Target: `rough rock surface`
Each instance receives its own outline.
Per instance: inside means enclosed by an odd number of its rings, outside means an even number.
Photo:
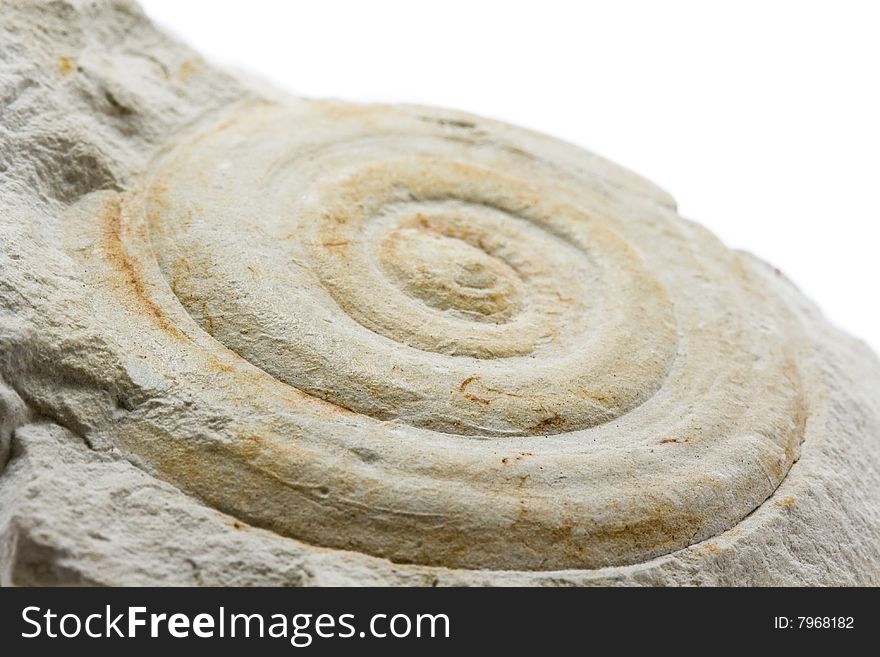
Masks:
[[[458,112],[419,107],[367,106],[292,98],[214,68],[153,26],[130,2],[3,2],[0,17],[0,572],[1,584],[280,584],[505,585],[880,584],[880,363],[865,345],[838,332],[776,269],[725,247],[699,226],[679,218],[669,195],[614,164],[548,137]]]

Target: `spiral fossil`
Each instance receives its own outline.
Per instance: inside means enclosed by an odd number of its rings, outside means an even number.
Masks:
[[[224,439],[187,424],[185,407],[130,414],[118,422],[117,440],[123,448],[174,484],[247,521],[320,546],[351,549],[401,562],[464,568],[542,570],[633,564],[696,543],[732,527],[773,493],[797,456],[808,412],[795,353],[806,348],[795,320],[766,296],[761,279],[704,230],[677,217],[672,200],[652,185],[585,152],[544,136],[468,115],[417,108],[312,102],[295,105],[253,104],[179,139],[156,158],[136,190],[103,206],[97,225],[92,212],[70,226],[99,248],[86,250],[92,275],[113,283],[117,301],[101,311],[151,317],[150,328],[131,338],[148,364],[157,350],[174,349],[173,378],[190,405],[215,409]],[[176,412],[174,436],[155,418]]]
[[[728,249],[705,229],[680,217],[669,194],[611,162],[550,137],[453,110],[305,100],[220,70],[151,24],[132,1],[7,2],[0,18],[0,139],[0,584],[294,585],[879,584],[880,568],[880,363],[868,347],[838,330],[777,270],[746,253]]]

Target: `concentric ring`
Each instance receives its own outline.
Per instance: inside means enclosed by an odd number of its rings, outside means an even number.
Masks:
[[[119,423],[119,446],[185,490],[250,522],[320,545],[358,550],[399,561],[472,568],[587,568],[632,563],[692,544],[732,526],[773,492],[796,457],[806,418],[792,350],[799,347],[796,322],[764,297],[760,284],[714,237],[677,217],[667,197],[630,173],[554,139],[476,118],[431,109],[313,103],[248,107],[175,143],[153,163],[140,188],[113,211],[102,249],[107,277],[122,291],[117,311],[153,317],[150,329],[140,324],[145,361],[165,350],[174,353],[175,400],[215,412],[220,430],[181,423],[172,437],[147,415]]]
[[[294,140],[272,140],[272,150],[243,170],[209,164],[235,149],[220,132],[212,149],[202,142],[206,166],[188,166],[156,181],[163,194],[153,235],[162,267],[185,306],[212,335],[253,363],[291,385],[356,412],[444,432],[474,435],[534,435],[576,430],[603,423],[642,402],[659,387],[672,360],[676,344],[670,302],[634,252],[620,238],[573,204],[547,203],[513,156],[503,173],[486,168],[478,154],[460,146],[454,157],[412,152],[409,142],[391,135],[362,156],[356,139],[346,151],[337,139],[327,149],[309,148],[307,158],[289,158],[302,147]],[[495,304],[519,308],[505,322],[473,322],[481,297],[454,280],[469,266],[488,262],[505,277],[507,295],[496,293]],[[401,233],[419,244],[421,262],[407,263],[386,252],[389,236],[399,249]],[[268,189],[259,207],[230,213],[228,200],[261,185]],[[435,266],[448,258],[452,239],[469,255],[452,269]],[[183,276],[218,258],[209,276]],[[308,175],[312,167],[334,172],[325,178]],[[630,331],[650,320],[655,328],[649,333]],[[248,241],[227,238],[247,226]],[[625,353],[605,347],[613,342],[625,348]],[[407,265],[415,264],[415,275],[405,275]]]

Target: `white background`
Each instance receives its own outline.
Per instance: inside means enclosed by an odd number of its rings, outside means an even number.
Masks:
[[[732,247],[747,249],[780,268],[840,326],[880,349],[880,244],[880,3],[832,2],[578,2],[398,1],[141,0],[148,14],[215,62],[239,67],[300,95],[368,101],[411,102],[452,107],[530,127],[574,142],[632,169],[665,188],[677,199],[681,213],[706,225]]]

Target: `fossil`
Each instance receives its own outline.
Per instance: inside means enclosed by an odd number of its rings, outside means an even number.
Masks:
[[[867,347],[835,330],[779,271],[747,254],[730,250],[699,225],[681,218],[670,195],[609,161],[550,137],[458,111],[297,99],[214,68],[152,26],[132,3],[61,3],[4,6],[0,48],[12,55],[0,64],[0,258],[0,457],[8,461],[0,479],[0,560],[3,583],[204,584],[843,584],[880,582],[880,364]]]

